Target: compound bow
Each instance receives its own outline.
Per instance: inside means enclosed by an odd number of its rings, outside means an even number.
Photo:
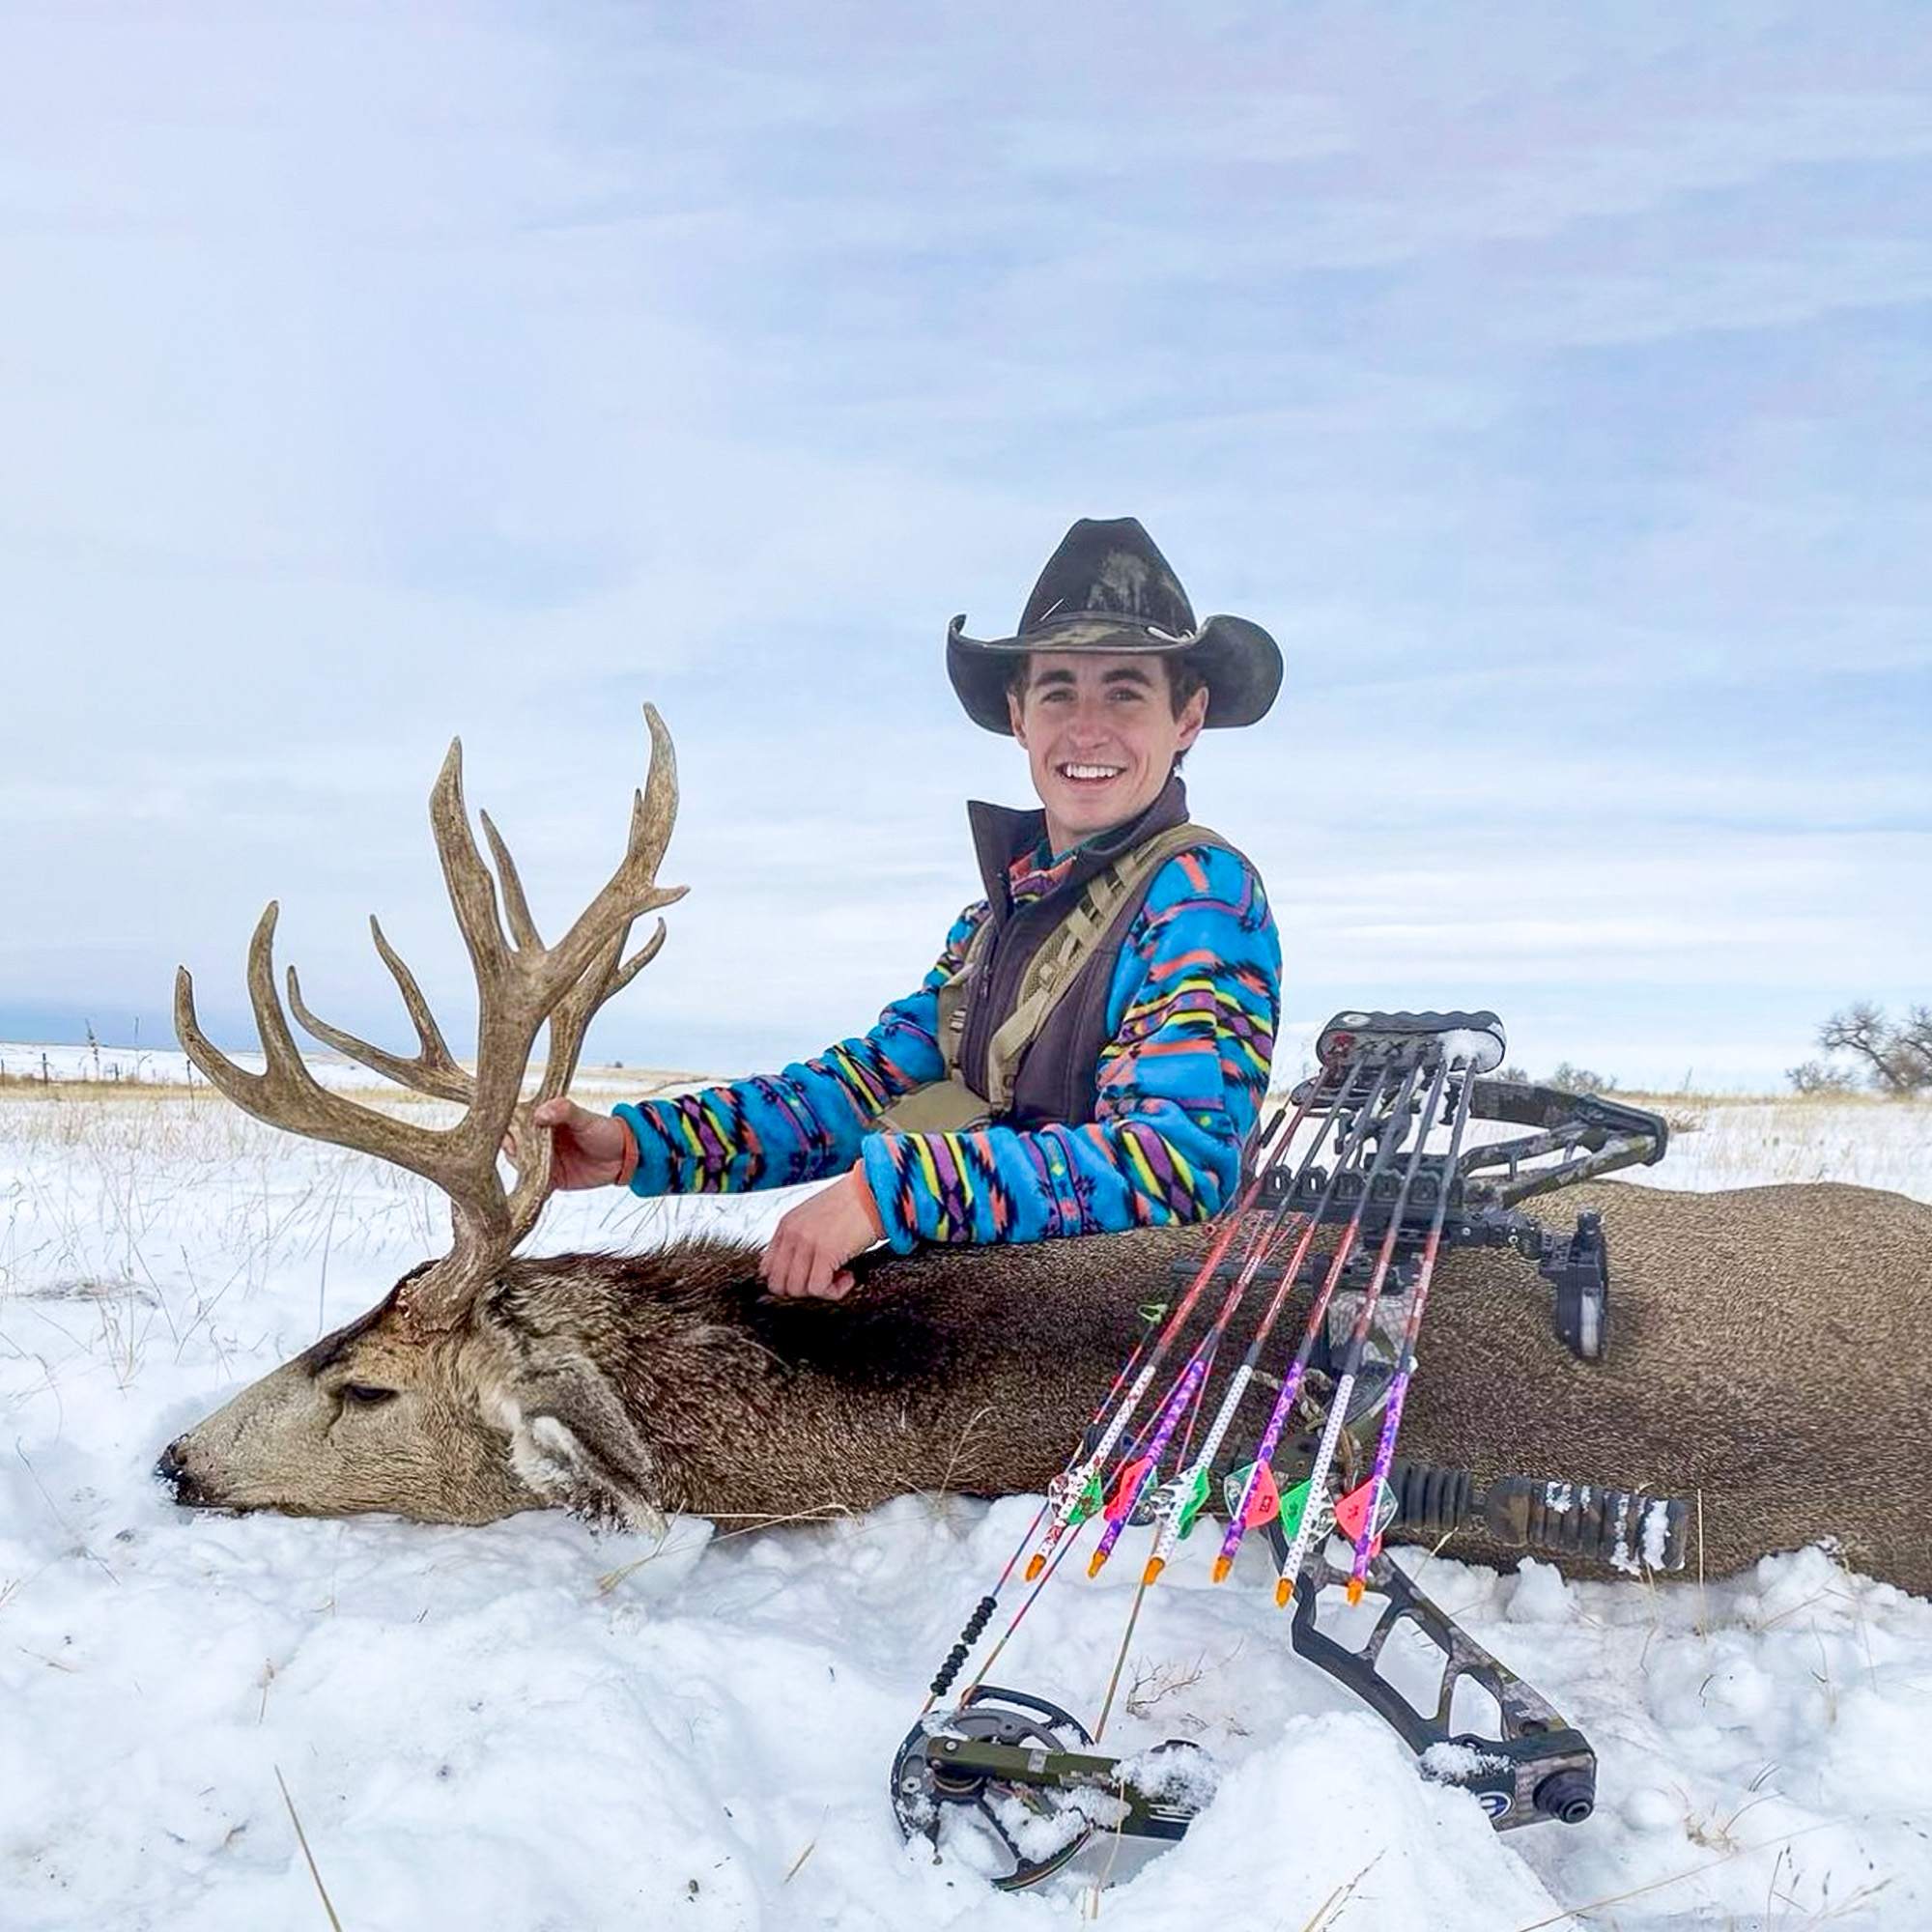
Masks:
[[[1397,1457],[1397,1440],[1433,1274],[1445,1246],[1507,1246],[1534,1264],[1551,1288],[1554,1331],[1580,1359],[1600,1358],[1608,1343],[1608,1264],[1600,1216],[1585,1210],[1566,1234],[1546,1228],[1518,1204],[1586,1179],[1663,1157],[1668,1132],[1661,1117],[1602,1098],[1497,1077],[1507,1043],[1495,1014],[1341,1012],[1318,1037],[1319,1073],[1295,1089],[1258,1137],[1249,1174],[1201,1263],[1179,1270],[1175,1301],[1159,1309],[993,1587],[977,1605],[894,1762],[891,1797],[903,1833],[939,1841],[944,1827],[968,1820],[990,1844],[997,1887],[1019,1889],[1062,1868],[1096,1830],[1152,1839],[1178,1839],[1212,1790],[1212,1769],[1194,1747],[1176,1742],[1125,1760],[1097,1751],[1141,1605],[1176,1549],[1218,1493],[1228,1517],[1212,1577],[1222,1582],[1250,1530],[1266,1535],[1294,1650],[1362,1696],[1416,1752],[1425,1775],[1471,1789],[1499,1830],[1548,1818],[1577,1825],[1594,1809],[1596,1758],[1585,1738],[1419,1589],[1382,1549],[1387,1533],[1431,1538],[1476,1526],[1500,1543],[1640,1570],[1683,1567],[1689,1508],[1683,1501],[1579,1483],[1508,1475],[1492,1482]],[[1088,1574],[1095,1576],[1132,1525],[1154,1533],[1094,1733],[1055,1704],[986,1681],[1007,1641],[1090,1520],[1098,1525]],[[1396,1633],[1427,1645],[1438,1673],[1433,1707],[1409,1700],[1377,1668]],[[939,1709],[1018,1571],[1029,1592],[952,1709]],[[1351,1643],[1321,1628],[1321,1606],[1371,1595],[1382,1607]],[[1487,1691],[1496,1713],[1494,1736],[1451,1728],[1458,1689],[1467,1682]],[[1275,1398],[1238,1466],[1225,1456],[1250,1391],[1274,1383]],[[1254,1293],[1265,1297],[1240,1361],[1215,1384],[1216,1358],[1239,1312]],[[1298,1290],[1309,1301],[1277,1377],[1263,1371],[1279,1321]],[[1471,1141],[1472,1121],[1533,1130],[1514,1137]]]

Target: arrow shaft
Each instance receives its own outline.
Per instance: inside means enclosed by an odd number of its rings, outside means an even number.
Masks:
[[[1386,1133],[1371,1166],[1369,1179],[1332,1256],[1330,1264],[1311,1306],[1299,1343],[1264,1429],[1248,1479],[1224,1537],[1218,1565],[1225,1574],[1246,1533],[1246,1520],[1262,1467],[1270,1463],[1293,1409],[1336,1287],[1356,1249],[1375,1179],[1390,1162],[1402,1136]],[[1341,1175],[1351,1167],[1378,1118],[1392,1068],[1387,1064],[1377,1068],[1374,1088],[1353,1119],[1338,1154],[1337,1164],[1311,1217],[1309,1239],[1333,1196]],[[1406,1121],[1417,1075],[1412,1066],[1406,1073],[1386,1118]],[[1292,1274],[1277,1289],[1278,1297],[1292,1285]]]
[[[1447,1060],[1438,1063],[1432,1079],[1413,1147],[1406,1166],[1376,1264],[1350,1336],[1309,1479],[1312,1498],[1320,1498],[1347,1415],[1348,1404],[1360,1372],[1367,1340],[1399,1240],[1411,1191],[1425,1156],[1428,1136],[1435,1126],[1449,1075]],[[1292,1592],[1313,1533],[1318,1515],[1312,1507],[1293,1536],[1280,1571],[1281,1581]],[[1448,1190],[1446,1173],[1435,1208],[1437,1226],[1446,1207]],[[1408,1076],[1411,1086],[1420,1070],[1419,1061]]]
[[[1443,1166],[1443,1183],[1431,1220],[1417,1272],[1417,1277],[1379,1434],[1371,1477],[1369,1531],[1357,1545],[1349,1581],[1358,1590],[1382,1538],[1375,1528],[1381,1498],[1386,1489],[1406,1397],[1416,1366],[1416,1345],[1441,1244],[1448,1206],[1449,1179],[1456,1171],[1470,1111],[1473,1071],[1464,1064],[1464,1075],[1457,1101],[1447,1154]]]
[[[1077,1502],[1106,1466],[1172,1347],[1181,1333],[1258,1198],[1267,1177],[1321,1095],[1319,1083],[1298,1102],[1284,1125],[1282,1109],[1262,1135],[1260,1145],[1271,1151],[1258,1159],[1254,1174],[1224,1219],[1189,1287],[1164,1321],[1123,1400],[1119,1401],[1093,1449],[1073,1460],[1062,1473],[1065,1492],[1029,1566],[1029,1577],[1035,1577],[1068,1530],[1084,1519]],[[1097,1422],[1114,1402],[1128,1370],[1124,1368],[1094,1418]]]

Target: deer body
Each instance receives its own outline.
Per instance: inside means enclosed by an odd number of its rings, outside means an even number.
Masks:
[[[760,1294],[752,1248],[714,1240],[639,1255],[512,1260],[457,1328],[424,1338],[410,1327],[400,1294],[256,1384],[170,1448],[163,1464],[185,1503],[333,1516],[376,1508],[429,1520],[477,1522],[550,1503],[645,1527],[674,1510],[741,1524],[865,1510],[904,1492],[1037,1492],[1064,1465],[1135,1340],[1138,1303],[1172,1293],[1174,1260],[1200,1252],[1200,1231],[1174,1231],[1006,1248],[937,1250],[871,1261],[859,1293],[843,1304],[778,1303]],[[1611,1331],[1606,1360],[1577,1362],[1551,1334],[1547,1285],[1507,1250],[1452,1251],[1437,1277],[1403,1436],[1406,1454],[1491,1474],[1555,1475],[1702,1498],[1704,1567],[1718,1575],[1769,1552],[1831,1539],[1856,1569],[1931,1594],[1932,1346],[1919,1306],[1932,1250],[1932,1207],[1886,1192],[1828,1184],[1757,1188],[1702,1196],[1602,1182],[1556,1198],[1550,1214],[1600,1207],[1611,1255]]]

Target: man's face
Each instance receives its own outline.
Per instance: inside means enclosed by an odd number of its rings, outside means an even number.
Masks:
[[[1032,653],[1023,696],[1008,697],[1013,735],[1028,753],[1032,781],[1045,810],[1049,841],[1057,853],[1138,815],[1160,795],[1178,754],[1193,743],[1205,724],[1208,693],[1198,690],[1175,717],[1166,665],[1151,655],[1081,652]]]

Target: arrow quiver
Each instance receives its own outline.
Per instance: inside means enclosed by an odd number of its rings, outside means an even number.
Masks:
[[[1092,1833],[1175,1839],[1212,1793],[1213,1769],[1195,1747],[1174,1743],[1124,1760],[1098,1751],[1136,1619],[1177,1547],[1216,1503],[1225,1511],[1212,1580],[1226,1578],[1249,1531],[1262,1531],[1293,1648],[1377,1709],[1417,1755],[1423,1775],[1471,1790],[1499,1830],[1546,1819],[1579,1824],[1594,1808],[1596,1758],[1584,1737],[1424,1594],[1383,1549],[1384,1536],[1435,1540],[1471,1527],[1501,1544],[1645,1572],[1684,1566],[1689,1512],[1684,1502],[1568,1480],[1435,1468],[1395,1453],[1434,1272],[1444,1247],[1512,1249],[1548,1283],[1553,1331],[1577,1358],[1598,1360],[1611,1343],[1608,1257],[1599,1216],[1585,1210],[1567,1229],[1548,1228],[1520,1206],[1578,1181],[1663,1156],[1668,1133],[1662,1118],[1605,1098],[1497,1077],[1507,1040],[1493,1012],[1342,1012],[1321,1030],[1317,1074],[1294,1089],[1258,1136],[1240,1195],[1124,1367],[991,1592],[980,1600],[893,1765],[893,1803],[903,1832],[962,1848],[1004,1889],[1034,1884],[1071,1861]],[[1015,1629],[1091,1522],[1095,1525],[1087,1573],[1095,1576],[1129,1531],[1151,1528],[1152,1541],[1094,1733],[1054,1704],[984,1681]],[[952,1709],[937,1709],[986,1633],[1016,1573],[1028,1591]]]

